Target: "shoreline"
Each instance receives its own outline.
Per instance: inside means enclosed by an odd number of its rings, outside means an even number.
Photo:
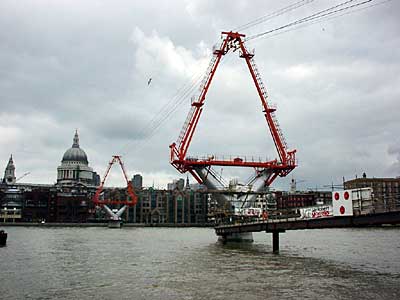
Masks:
[[[14,226],[15,227],[108,227],[108,223],[40,223],[20,222],[15,223],[0,223],[0,227],[10,227]],[[151,224],[147,223],[123,223],[122,227],[156,227],[179,228],[188,228],[192,227],[201,228],[213,228],[215,225],[207,224],[186,224],[164,223],[155,223]]]
[[[90,227],[108,227],[108,223],[59,223],[61,222],[53,223],[43,223],[18,222],[16,223],[0,223],[0,228],[3,227],[48,227],[46,228],[55,227]],[[164,223],[152,223],[154,224],[146,223],[123,223],[122,228],[126,227],[135,228],[153,227],[162,228],[214,228],[215,226],[211,224],[186,224]],[[372,226],[369,228],[400,228],[400,224],[383,224],[379,226]]]

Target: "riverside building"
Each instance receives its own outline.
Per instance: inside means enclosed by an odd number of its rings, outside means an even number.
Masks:
[[[43,222],[50,223],[55,222],[70,223],[101,222],[106,221],[106,217],[101,208],[95,207],[92,200],[97,187],[100,183],[100,177],[89,165],[89,160],[85,151],[81,147],[77,130],[73,137],[72,146],[66,150],[61,159],[61,163],[57,168],[56,184],[40,184],[20,183],[16,176],[16,169],[13,156],[10,157],[6,166],[3,179],[0,179],[0,222]],[[188,183],[184,189],[184,179],[177,180],[171,190],[148,188],[143,187],[143,177],[139,174],[135,174],[132,179],[139,200],[137,205],[128,209],[122,217],[125,222],[146,223],[193,224],[203,224],[207,222],[207,204],[208,194],[201,190],[192,190]],[[104,187],[104,191],[112,198],[121,200],[127,197],[125,188]]]
[[[365,172],[361,178],[357,178],[344,182],[344,189],[356,189],[360,188],[371,187],[373,191],[373,205],[375,209],[375,212],[397,210],[400,208],[400,177],[394,178],[374,178],[376,177],[368,178]]]

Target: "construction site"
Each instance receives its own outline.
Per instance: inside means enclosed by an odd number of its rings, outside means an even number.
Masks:
[[[113,155],[102,178],[88,166],[87,154],[80,148],[78,134],[76,130],[72,147],[64,154],[62,163],[57,169],[57,183],[53,185],[32,185],[19,183],[15,175],[15,168],[12,155],[6,168],[1,190],[3,194],[1,217],[5,223],[9,220],[42,222],[96,222],[108,220],[110,227],[120,227],[123,222],[143,223],[204,224],[217,224],[239,220],[265,219],[304,215],[300,208],[309,208],[321,212],[320,216],[331,216],[332,194],[334,187],[317,190],[299,191],[296,187],[296,180],[292,177],[290,191],[279,191],[270,187],[277,179],[286,177],[299,166],[296,156],[298,148],[301,153],[302,144],[290,148],[286,140],[283,128],[278,121],[276,105],[271,102],[267,86],[262,78],[268,76],[261,73],[255,61],[255,49],[248,49],[247,43],[280,33],[345,15],[373,5],[370,1],[346,1],[314,12],[306,16],[269,30],[249,35],[242,33],[270,19],[305,6],[313,1],[298,1],[293,4],[283,7],[271,14],[247,23],[236,30],[221,32],[221,40],[213,46],[208,67],[200,79],[182,87],[174,98],[159,111],[142,130],[149,140],[184,101],[190,99],[190,109],[177,139],[169,145],[169,162],[176,170],[187,177],[186,187],[178,186],[168,190],[144,189],[141,185],[135,187],[126,170],[123,159],[130,156],[128,148],[123,148],[122,154]],[[235,56],[237,63],[244,64],[258,99],[264,122],[255,126],[265,129],[265,139],[271,139],[275,149],[262,149],[263,157],[250,153],[244,156],[227,155],[207,155],[199,156],[190,154],[190,146],[196,138],[196,132],[207,103],[218,99],[207,99],[222,61],[226,56]],[[380,193],[374,191],[374,212],[383,209],[394,210],[400,207],[399,179],[381,179],[387,189]],[[107,181],[111,168],[116,165],[120,167],[123,188],[107,188]],[[244,169],[250,175],[247,179],[222,177],[222,168]],[[361,188],[359,184],[344,181],[339,188]],[[189,177],[198,184],[194,190],[189,184]],[[232,142],[228,151],[234,152],[236,142]],[[277,158],[266,159],[276,151]],[[361,186],[374,188],[374,181],[369,185]],[[152,85],[152,78],[148,79],[147,86]],[[208,153],[214,153],[213,149],[209,149]],[[215,169],[221,167],[221,173]]]
[[[399,135],[400,55],[400,1],[388,0],[185,0],[107,1],[1,0],[0,5],[0,254],[0,299],[194,299],[244,300],[321,299],[400,299],[400,139]]]

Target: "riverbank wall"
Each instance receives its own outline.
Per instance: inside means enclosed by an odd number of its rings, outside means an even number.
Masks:
[[[109,223],[41,223],[19,222],[11,223],[10,221],[5,223],[0,223],[0,227],[7,227],[12,226],[19,227],[17,226],[30,227],[107,227]],[[124,223],[122,227],[162,227],[179,228],[202,227],[215,227],[211,224],[186,224],[164,223]]]

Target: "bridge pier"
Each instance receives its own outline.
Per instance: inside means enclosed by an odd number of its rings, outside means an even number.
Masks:
[[[108,223],[108,228],[121,228],[121,222],[122,224],[121,220],[109,220]]]
[[[253,236],[251,232],[245,232],[241,233],[231,233],[222,235],[218,237],[218,240],[225,244],[228,242],[243,243],[251,243],[254,241]]]
[[[272,240],[273,252],[274,254],[278,254],[279,252],[279,233],[283,233],[286,231],[284,230],[273,230],[269,232],[272,232]]]

